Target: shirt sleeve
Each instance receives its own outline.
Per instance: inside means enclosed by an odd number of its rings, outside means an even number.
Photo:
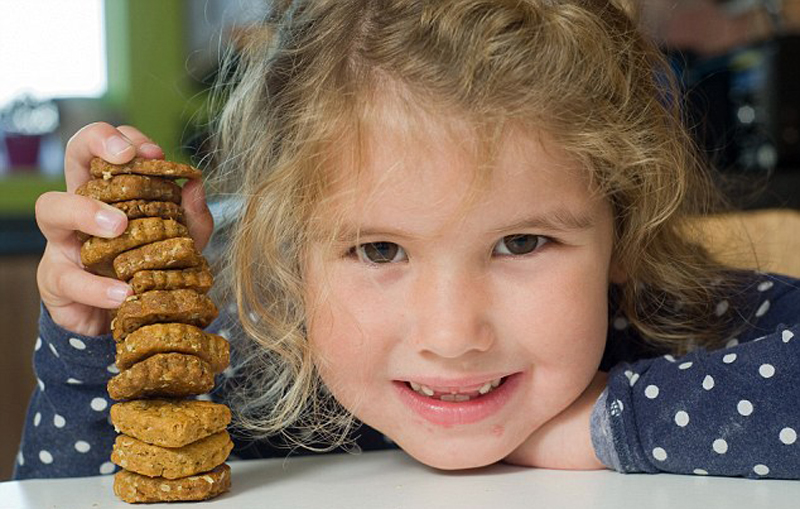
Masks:
[[[112,402],[106,393],[106,383],[117,371],[114,364],[115,346],[111,334],[100,336],[86,336],[70,332],[55,323],[43,304],[40,308],[39,333],[33,355],[33,362],[37,383],[31,398],[25,420],[22,439],[16,460],[13,478],[18,479],[89,476],[114,473],[115,469],[109,458],[116,434],[109,422],[109,408]]]
[[[592,438],[598,458],[608,467],[621,472],[667,472],[685,474],[733,476],[764,478],[800,479],[800,451],[796,436],[800,430],[800,414],[797,409],[800,396],[800,334],[800,286],[796,280],[774,278],[762,281],[757,287],[759,302],[749,337],[732,338],[725,349],[710,351],[699,350],[677,359],[669,355],[617,365],[610,371],[606,390],[595,406],[591,421]]]

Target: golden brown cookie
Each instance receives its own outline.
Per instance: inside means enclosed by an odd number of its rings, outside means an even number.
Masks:
[[[167,178],[181,178],[194,179],[199,178],[203,175],[199,170],[189,165],[180,163],[172,162],[156,159],[145,159],[137,157],[127,163],[119,165],[110,163],[100,158],[95,158],[91,160],[90,167],[91,176],[98,178],[109,179],[116,175],[123,174],[133,174],[162,177]]]
[[[91,237],[81,246],[81,261],[86,267],[98,264],[109,264],[116,256],[125,251],[154,242],[176,237],[186,237],[189,231],[186,227],[174,220],[153,217],[130,220],[125,231],[117,237],[113,238]]]
[[[118,202],[110,204],[125,213],[129,220],[145,217],[160,217],[166,219],[173,219],[185,225],[185,219],[183,210],[177,203],[166,201],[129,200],[129,201]]]
[[[229,344],[223,337],[206,332],[192,325],[181,323],[159,323],[141,327],[130,334],[123,341],[116,344],[116,365],[121,370],[126,370],[136,363],[154,354],[174,352],[195,355],[209,363],[212,373],[220,373],[229,365]]]
[[[147,200],[168,201],[176,203],[181,203],[181,188],[173,181],[156,177],[151,177],[139,175],[118,175],[108,180],[94,179],[88,181],[75,190],[76,194],[96,199],[107,203],[111,203],[132,200]]]
[[[114,259],[113,266],[116,276],[121,280],[128,281],[137,271],[156,269],[180,269],[201,266],[203,262],[202,254],[197,251],[192,238],[188,237],[177,237],[151,243],[131,250],[121,254]]]
[[[160,353],[152,356],[136,364],[116,375],[108,381],[107,390],[111,398],[117,400],[123,400],[150,397],[182,397],[207,393],[214,387],[214,376],[208,363],[196,356],[177,353]]]
[[[213,283],[213,276],[206,263],[199,267],[185,269],[167,270],[141,270],[135,273],[129,282],[136,294],[142,293],[152,290],[166,290],[186,288],[195,290],[200,293],[207,293],[210,289]]]
[[[159,477],[150,477],[123,470],[116,473],[114,480],[114,493],[123,501],[129,503],[147,503],[189,501],[199,501],[213,498],[229,490],[231,485],[230,468],[227,464],[223,464],[211,471],[179,479],[172,480]]]
[[[175,290],[156,290],[128,297],[118,309],[111,325],[114,340],[120,340],[141,326],[157,323],[179,322],[194,325],[203,328],[210,324],[218,314],[218,310],[209,297],[190,289],[179,289]]]
[[[231,485],[230,468],[227,464],[223,464],[210,471],[187,477],[172,480],[161,477],[150,477],[124,470],[119,471],[115,475],[113,488],[116,495],[126,503],[146,503],[207,500],[217,496],[229,490]]]
[[[224,430],[231,421],[231,412],[227,406],[207,401],[151,399],[153,400],[137,400],[114,404],[110,411],[111,420],[117,431],[146,443],[163,447],[175,448],[184,446]]]
[[[121,435],[117,436],[111,456],[111,461],[124,469],[151,477],[163,477],[169,479],[176,479],[193,475],[210,470],[224,463],[233,447],[233,444],[226,430],[214,434],[184,446],[176,448],[169,448],[148,444],[132,437]]]

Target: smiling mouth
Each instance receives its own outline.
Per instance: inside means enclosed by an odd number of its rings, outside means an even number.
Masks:
[[[462,388],[454,387],[431,387],[411,381],[405,382],[406,386],[418,394],[428,398],[448,402],[465,402],[476,399],[491,393],[505,382],[507,377],[501,377],[487,382],[477,387]]]

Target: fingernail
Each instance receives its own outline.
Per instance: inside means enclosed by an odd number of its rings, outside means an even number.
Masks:
[[[158,146],[158,145],[151,143],[143,143],[139,148],[140,151],[155,152],[159,152],[163,150]]]
[[[113,136],[105,141],[105,146],[106,150],[112,155],[116,156],[120,154],[132,146],[130,141],[120,136]]]
[[[125,284],[115,284],[107,289],[107,295],[109,299],[113,302],[118,304],[122,304],[128,296],[132,294],[132,290],[130,286]]]
[[[124,221],[124,217],[122,213],[108,210],[101,209],[95,213],[95,221],[99,228],[109,235],[114,235],[120,228]]]

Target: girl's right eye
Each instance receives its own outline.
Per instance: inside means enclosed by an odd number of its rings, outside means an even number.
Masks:
[[[358,256],[359,260],[367,263],[376,264],[396,263],[402,261],[406,258],[405,252],[403,248],[396,244],[391,242],[372,242],[358,245],[350,249],[350,253]]]

